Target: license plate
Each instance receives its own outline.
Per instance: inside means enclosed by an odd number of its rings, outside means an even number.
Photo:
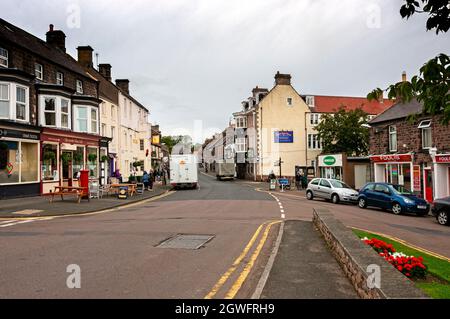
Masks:
[[[428,207],[423,205],[418,205],[417,208],[420,209],[425,209]]]

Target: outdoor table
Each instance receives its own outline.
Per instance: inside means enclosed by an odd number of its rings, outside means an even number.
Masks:
[[[60,195],[61,196],[61,200],[64,200],[64,195],[72,195],[76,194],[78,198],[78,203],[81,203],[80,202],[83,197],[87,197],[89,201],[89,192],[87,187],[62,186],[55,186],[54,188],[54,192],[48,193],[43,195],[51,196],[50,202],[53,202],[54,198],[54,196]]]

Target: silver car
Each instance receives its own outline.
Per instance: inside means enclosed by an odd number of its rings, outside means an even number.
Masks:
[[[311,200],[315,197],[323,198],[331,201],[336,204],[341,201],[357,203],[359,193],[340,180],[321,178],[315,178],[309,183],[306,191],[306,195],[307,199]]]

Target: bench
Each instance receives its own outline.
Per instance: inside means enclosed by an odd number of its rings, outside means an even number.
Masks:
[[[90,201],[89,194],[86,190],[85,188],[65,187],[60,187],[56,186],[54,192],[51,192],[42,194],[42,196],[48,196],[50,201],[48,202],[53,203],[55,195],[56,196],[61,196],[61,200],[64,201],[64,195],[76,195],[77,197],[77,203],[80,203],[82,198],[83,198],[87,197],[88,201]]]

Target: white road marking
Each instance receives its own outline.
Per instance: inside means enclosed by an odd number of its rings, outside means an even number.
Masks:
[[[22,224],[28,223],[36,221],[45,220],[50,220],[54,218],[52,217],[46,217],[42,218],[37,218],[22,220],[11,220],[1,221],[0,224],[0,228],[3,228],[17,225]]]
[[[273,197],[277,202],[279,206],[281,215],[282,220],[283,219],[285,219],[285,213],[284,208],[281,202],[276,196],[269,192],[269,195]]]

